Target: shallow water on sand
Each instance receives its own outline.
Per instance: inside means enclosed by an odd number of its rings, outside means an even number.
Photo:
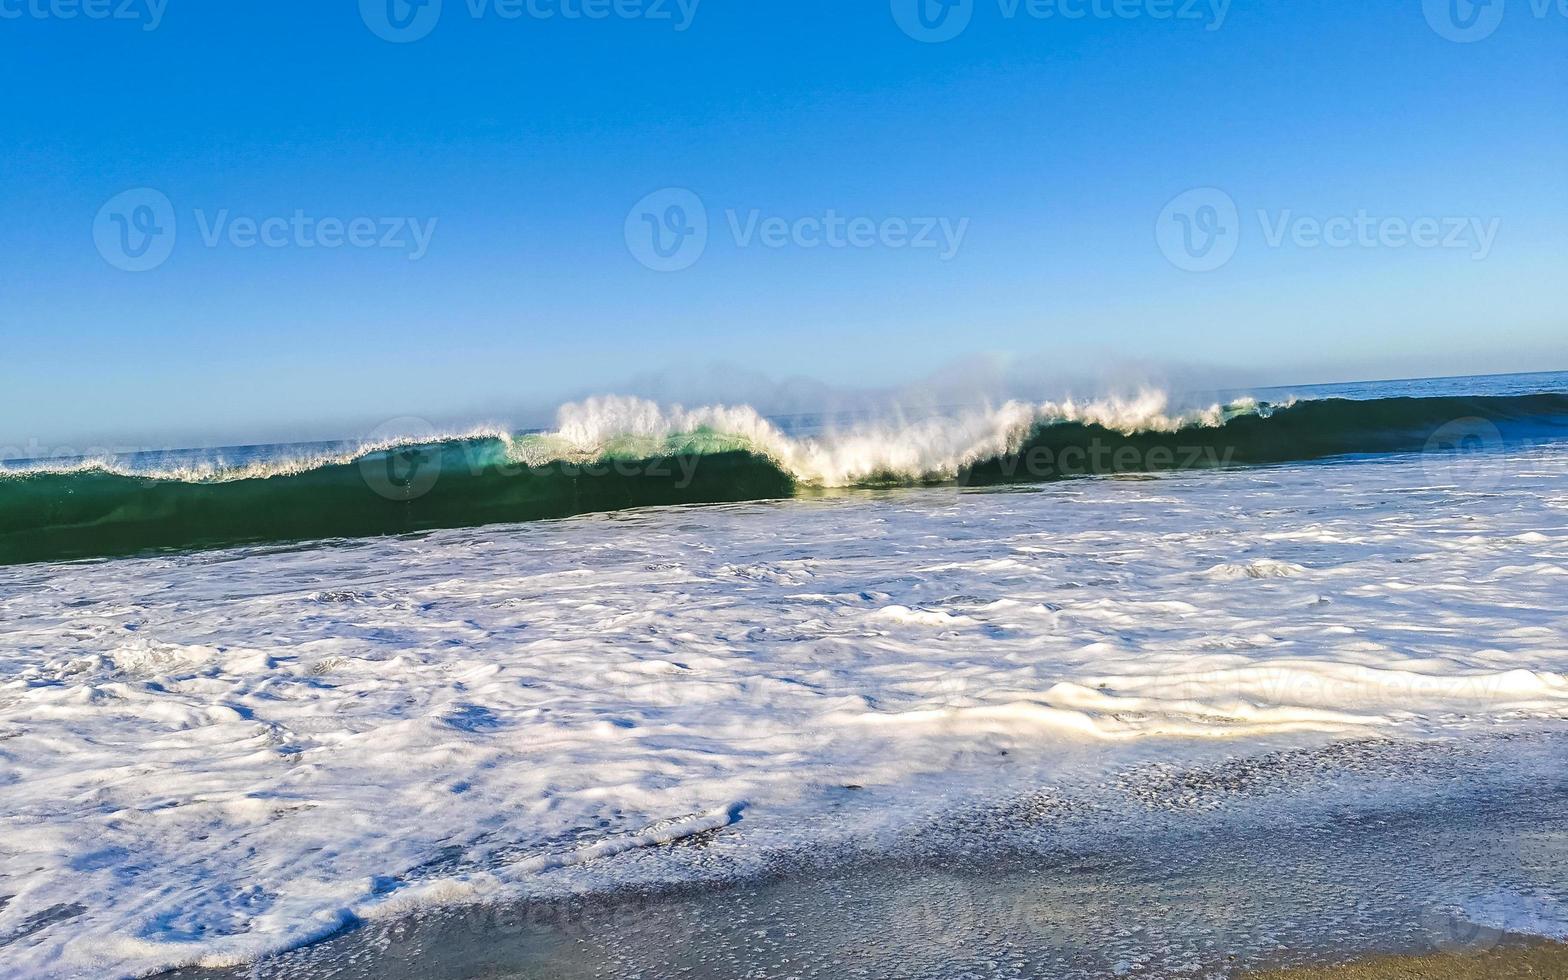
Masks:
[[[1262,966],[1331,964],[1373,953],[1480,952],[1519,932],[1568,937],[1568,781],[1561,769],[1562,738],[1553,736],[1425,746],[1374,743],[1323,753],[1292,753],[1145,778],[1135,811],[1079,813],[1064,799],[993,801],[932,824],[875,857],[864,853],[844,864],[799,865],[773,879],[705,889],[589,897],[553,905],[486,906],[426,913],[361,929],[334,941],[230,973],[179,972],[168,980],[284,980],[668,977],[976,978],[1231,977]]]

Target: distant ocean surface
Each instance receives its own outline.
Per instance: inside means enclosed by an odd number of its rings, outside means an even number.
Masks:
[[[1028,799],[1036,822],[1059,813],[1139,813],[1149,798],[1182,797],[1181,764],[1350,743],[1419,744],[1562,733],[1568,694],[1568,374],[1550,374],[1036,404],[1018,403],[910,419],[770,420],[745,407],[675,410],[620,398],[564,407],[553,431],[414,434],[376,444],[268,447],[132,458],[9,463],[0,490],[0,978],[125,977],[185,964],[234,965],[410,911],[765,875],[782,861],[868,847],[918,847],[921,826],[959,826],[960,802]],[[1513,895],[1503,881],[1476,908],[1528,908],[1541,930],[1568,895]]]

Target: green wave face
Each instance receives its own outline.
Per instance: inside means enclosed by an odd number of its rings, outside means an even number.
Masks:
[[[772,462],[744,450],[601,459],[591,463],[551,462],[535,466],[514,461],[500,440],[453,442],[373,453],[353,462],[332,464],[294,474],[220,482],[183,482],[95,471],[31,474],[0,479],[0,565],[326,538],[361,537],[554,518],[650,506],[783,498],[793,493],[793,481]]]
[[[1568,437],[1568,395],[1546,394],[1531,396],[1399,398],[1359,401],[1329,398],[1228,416],[1222,425],[1186,427],[1175,431],[1122,432],[1091,424],[1065,423],[1038,426],[1015,453],[976,462],[958,475],[961,485],[980,486],[1091,476],[1308,461],[1340,456],[1432,452],[1478,452]]]
[[[593,461],[572,461],[565,445],[547,436],[467,439],[367,453],[363,457],[252,478],[191,480],[141,476],[97,470],[0,474],[0,565],[317,539],[374,536],[555,518],[641,507],[779,499],[797,492],[796,478],[742,439],[706,429],[674,436],[629,436],[610,442]],[[1080,476],[1303,461],[1343,455],[1486,449],[1568,437],[1568,395],[1315,401],[1227,416],[1223,424],[1127,433],[1084,423],[1038,424],[1015,452],[976,461],[946,479],[962,487],[1055,480]],[[875,473],[863,478],[865,487],[930,483],[929,474]]]

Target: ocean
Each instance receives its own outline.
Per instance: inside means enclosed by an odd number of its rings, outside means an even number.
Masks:
[[[516,433],[493,427],[444,434],[415,419],[389,424],[387,433],[359,442],[160,451],[111,456],[26,459],[0,463],[0,565],[266,543],[399,534],[663,506],[782,499],[827,489],[922,485],[972,487],[1312,460],[1353,455],[1487,451],[1558,439],[1568,427],[1568,375],[1549,374],[1394,382],[1182,397],[1147,390],[1132,397],[949,409],[917,416],[767,418],[747,407],[666,408],[635,398],[601,398],[561,408],[556,430]]]
[[[549,432],[400,433],[367,442],[7,462],[0,479],[0,977],[135,976],[173,967],[245,965],[348,930],[429,912],[772,879],[791,869],[916,858],[935,836],[957,853],[989,841],[996,856],[1034,847],[995,830],[996,814],[1028,809],[1027,829],[1099,834],[1189,811],[1217,821],[1261,793],[1296,815],[1344,801],[1401,799],[1399,771],[1423,772],[1432,749],[1531,775],[1552,765],[1568,703],[1568,373],[969,407],[905,417],[771,419],[745,407],[674,409],[622,398],[567,405]],[[1481,895],[1447,880],[1419,908],[1459,910],[1481,928],[1568,932],[1568,884],[1561,867],[1488,881]],[[1398,762],[1295,802],[1289,790],[1337,771],[1346,744]],[[1237,759],[1328,759],[1242,779]],[[947,922],[935,892],[933,908],[904,909],[901,922]],[[1180,951],[1200,971],[1220,948]]]

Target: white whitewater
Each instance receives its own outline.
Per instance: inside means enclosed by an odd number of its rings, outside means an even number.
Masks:
[[[569,448],[572,456],[591,458],[628,436],[657,440],[705,428],[736,437],[776,462],[802,484],[824,487],[848,487],[880,475],[939,480],[955,477],[964,466],[1016,450],[1035,425],[1063,422],[1095,423],[1119,432],[1174,431],[1186,425],[1218,426],[1230,412],[1255,410],[1256,403],[1250,401],[1228,408],[1217,405],[1182,411],[1173,410],[1167,394],[1150,390],[1133,397],[1038,403],[1008,402],[999,407],[986,407],[922,418],[906,418],[895,412],[886,420],[849,423],[814,436],[791,436],[750,407],[665,408],[644,399],[608,396],[565,406],[559,412],[555,439]]]

